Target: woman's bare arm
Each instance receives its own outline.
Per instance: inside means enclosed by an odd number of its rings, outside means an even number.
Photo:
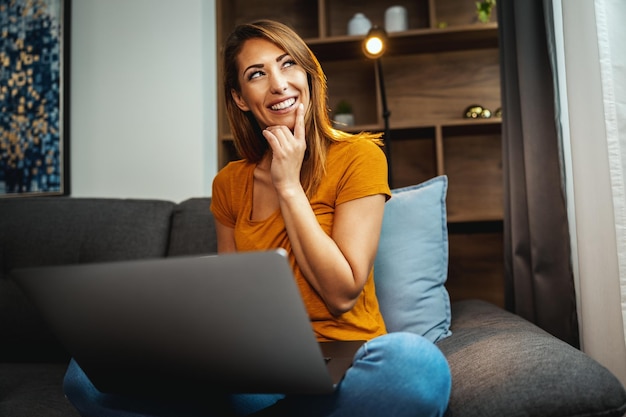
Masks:
[[[236,248],[234,236],[234,229],[230,227],[224,225],[218,221],[215,221],[216,232],[217,236],[217,241],[218,253],[222,253],[235,252]]]
[[[354,305],[361,292],[373,265],[378,243],[384,210],[385,198],[382,194],[365,197],[340,204],[336,207],[332,235],[327,235],[319,224],[307,197],[300,182],[300,171],[306,146],[304,126],[304,110],[302,106],[298,109],[293,134],[287,126],[270,126],[263,133],[272,149],[271,176],[278,198],[281,212],[296,260],[305,277],[325,302],[330,312],[337,316],[350,310]]]

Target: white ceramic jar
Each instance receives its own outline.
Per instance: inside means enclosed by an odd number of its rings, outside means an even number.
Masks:
[[[405,7],[396,5],[388,8],[385,12],[385,28],[387,32],[395,32],[404,31],[408,29],[408,20],[407,11]]]
[[[362,13],[356,13],[348,23],[348,35],[363,35],[367,34],[372,25],[369,19]]]

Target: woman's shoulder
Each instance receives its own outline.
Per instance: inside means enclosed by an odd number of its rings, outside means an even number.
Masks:
[[[254,165],[244,160],[238,160],[229,162],[218,171],[213,180],[213,184],[214,192],[216,188],[224,188],[229,189],[236,185],[238,186],[245,183],[243,179],[248,177],[250,175],[250,171],[254,169]]]
[[[329,158],[334,157],[344,157],[357,158],[365,156],[368,157],[379,157],[384,155],[384,152],[381,146],[375,141],[369,138],[355,136],[339,141],[333,142],[329,150]]]
[[[375,194],[390,195],[387,177],[387,166],[386,155],[378,144],[370,139],[357,136],[337,143],[331,147],[327,161],[327,178],[329,184],[336,184],[337,195],[335,203],[340,204],[353,199]]]
[[[245,173],[254,168],[254,164],[249,163],[245,160],[241,159],[228,162],[223,168],[218,171],[216,177],[225,178],[238,177],[240,174]]]

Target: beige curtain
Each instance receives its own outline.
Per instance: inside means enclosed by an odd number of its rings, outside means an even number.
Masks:
[[[567,194],[575,273],[582,349],[612,371],[626,385],[626,346],[624,326],[626,322],[626,46],[626,30],[622,24],[626,14],[626,3],[622,0],[553,0],[556,41],[557,73],[559,81],[559,121],[562,128],[566,167]]]

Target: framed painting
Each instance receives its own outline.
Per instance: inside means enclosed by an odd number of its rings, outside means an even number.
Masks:
[[[70,0],[1,0],[0,5],[0,197],[42,196],[47,195],[69,195],[69,56]]]

